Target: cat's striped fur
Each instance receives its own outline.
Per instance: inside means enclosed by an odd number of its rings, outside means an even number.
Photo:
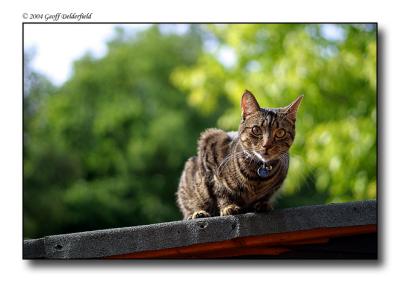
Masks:
[[[198,143],[198,154],[187,161],[181,177],[177,194],[178,206],[186,219],[219,215],[229,215],[252,211],[261,212],[272,209],[271,199],[281,186],[287,174],[289,162],[288,151],[294,140],[296,115],[302,96],[298,97],[293,103],[286,107],[271,109],[260,108],[254,96],[247,89],[242,97],[242,120],[237,133],[228,132],[218,129],[208,129],[202,133]],[[270,169],[268,177],[263,179],[256,172],[265,163]]]

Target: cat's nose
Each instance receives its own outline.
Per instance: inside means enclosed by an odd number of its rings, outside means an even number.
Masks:
[[[262,145],[265,149],[266,148],[270,146],[270,142],[269,138],[264,138],[263,141]]]

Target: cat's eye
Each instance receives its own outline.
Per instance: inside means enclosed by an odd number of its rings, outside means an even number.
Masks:
[[[281,128],[282,129],[278,129],[275,134],[277,136],[275,137],[281,138],[285,136],[286,132],[285,130]]]
[[[262,133],[262,131],[260,127],[258,126],[253,126],[252,129],[252,133],[255,135],[261,135]]]

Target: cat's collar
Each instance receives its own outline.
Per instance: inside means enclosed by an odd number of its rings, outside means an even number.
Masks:
[[[261,166],[257,169],[257,174],[262,178],[266,178],[268,177],[271,170],[272,170],[272,166],[270,162],[268,162],[268,165],[266,162],[262,162]]]

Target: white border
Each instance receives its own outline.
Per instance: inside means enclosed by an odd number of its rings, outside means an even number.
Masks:
[[[27,1],[23,3],[3,1],[0,9],[2,45],[0,74],[1,80],[0,102],[1,142],[0,146],[1,176],[1,258],[2,277],[18,281],[77,281],[89,279],[97,281],[108,281],[128,278],[138,281],[156,278],[160,280],[215,281],[233,278],[237,281],[250,281],[255,278],[271,281],[371,281],[375,282],[399,274],[398,257],[400,237],[398,220],[400,201],[398,177],[399,143],[399,73],[400,55],[398,20],[398,9],[395,1],[329,1],[258,1],[254,0],[240,1],[226,0],[180,1],[176,0],[162,1],[130,1],[124,4],[115,0],[104,3],[72,0],[67,2],[43,1]],[[349,261],[320,262],[316,261],[281,261],[277,262],[265,261],[227,262],[212,261],[187,264],[185,261],[159,262],[98,263],[69,262],[35,263],[22,260],[22,220],[22,156],[21,152],[22,112],[21,106],[22,68],[21,32],[22,12],[65,12],[74,11],[93,12],[94,21],[224,21],[359,21],[378,22],[382,41],[381,51],[383,55],[381,59],[381,105],[380,109],[381,133],[380,156],[382,172],[379,190],[381,210],[380,233],[381,238],[380,262],[365,264]]]

